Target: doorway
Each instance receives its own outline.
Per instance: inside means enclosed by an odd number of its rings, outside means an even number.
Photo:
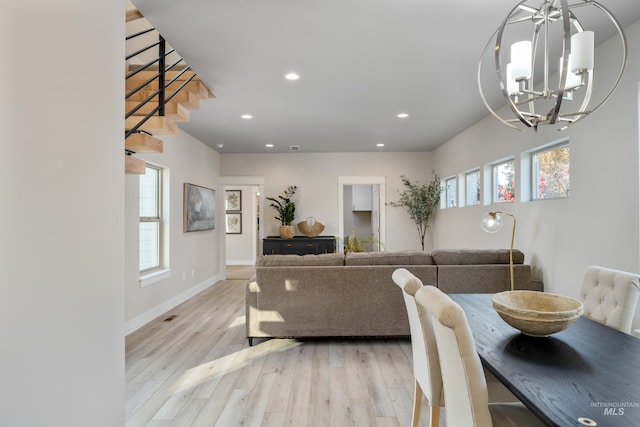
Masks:
[[[246,176],[226,176],[220,178],[220,185],[222,196],[218,199],[222,202],[217,211],[220,219],[219,248],[220,246],[219,261],[220,271],[225,272],[227,265],[255,265],[257,256],[260,252],[263,233],[259,223],[260,219],[263,215],[264,193],[264,177]],[[227,211],[226,198],[227,194],[239,197],[241,201],[234,209]],[[240,221],[240,226],[236,225],[230,230],[227,226],[227,213],[229,213],[229,218]]]
[[[343,250],[345,241],[350,235],[354,235],[363,240],[368,239],[381,243],[369,246],[368,250],[384,250],[385,234],[385,185],[386,181],[384,176],[338,176],[338,223],[339,251]]]
[[[225,261],[227,266],[232,265],[254,265],[256,261],[256,257],[258,249],[259,217],[259,212],[258,208],[259,186],[251,186],[226,185],[225,190]],[[233,198],[240,201],[236,204],[230,207],[227,202],[227,198]]]

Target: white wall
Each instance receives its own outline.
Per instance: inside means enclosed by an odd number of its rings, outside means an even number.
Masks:
[[[169,169],[170,194],[169,207],[169,266],[171,270],[171,277],[141,288],[139,281],[138,234],[138,207],[139,177],[135,175],[127,175],[125,188],[126,198],[126,248],[126,305],[125,310],[126,332],[129,333],[223,278],[218,262],[220,249],[218,244],[219,234],[224,234],[224,189],[218,187],[220,155],[215,151],[184,132],[179,130],[178,136],[163,136],[165,153],[138,155],[148,161]],[[216,218],[214,230],[183,233],[183,186],[185,182],[216,190]]]
[[[338,176],[377,175],[386,177],[386,201],[397,201],[402,185],[400,175],[404,175],[413,180],[427,182],[431,180],[432,163],[430,153],[382,153],[305,153],[267,154],[222,154],[221,175],[252,175],[265,177],[265,196],[274,197],[280,194],[290,185],[297,185],[295,224],[311,216],[326,226],[323,235],[338,235]],[[402,208],[386,207],[386,250],[411,249],[420,249],[420,242],[413,222]],[[273,218],[277,213],[266,205],[264,211],[264,235],[277,235],[279,223]],[[430,242],[427,237],[425,243],[428,251]],[[300,233],[296,226],[296,234]]]
[[[551,200],[448,209],[439,213],[436,224],[436,247],[509,247],[510,225],[495,235],[485,234],[478,225],[481,215],[485,210],[501,209],[514,213],[518,221],[515,246],[524,251],[528,262],[533,264],[536,276],[543,279],[546,290],[577,297],[585,268],[594,264],[634,272],[639,271],[638,100],[640,22],[626,30],[629,46],[629,60],[623,81],[607,104],[591,116],[562,133],[545,128],[536,133],[532,131],[521,133],[506,127],[492,117],[487,117],[433,152],[434,163],[442,176],[452,175],[510,156],[516,156],[516,169],[520,166],[520,153],[563,137],[570,137],[571,197],[563,200]],[[605,54],[596,65],[596,72],[600,75],[614,72],[605,70],[606,57],[615,55],[616,51],[606,45],[598,48],[598,55]],[[518,179],[516,188],[523,188]]]
[[[0,309],[4,320],[0,328],[0,380],[3,390],[0,402],[0,426],[109,427],[124,425],[124,254],[124,165],[123,161],[124,25],[124,3],[95,0],[76,1],[63,0],[54,2],[4,2],[0,34],[3,41],[3,65],[0,69],[0,115],[2,122],[0,166],[0,189],[3,205],[1,210]]]

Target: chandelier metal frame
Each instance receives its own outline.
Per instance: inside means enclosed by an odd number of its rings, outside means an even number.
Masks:
[[[492,115],[502,123],[512,128],[523,131],[530,127],[537,131],[539,125],[562,125],[559,130],[563,130],[581,120],[601,107],[611,96],[621,80],[627,61],[627,44],[625,35],[618,21],[604,6],[594,0],[579,0],[570,6],[566,0],[522,0],[510,12],[488,41],[480,59],[477,72],[478,86],[483,103]],[[622,45],[622,59],[618,75],[608,94],[590,109],[589,106],[593,92],[594,69],[580,69],[572,76],[570,60],[572,40],[572,27],[574,34],[586,31],[573,10],[589,6],[594,7],[608,18],[616,29]],[[512,25],[529,22],[533,25],[531,43],[531,74],[529,78],[522,78],[510,82],[506,67],[503,63],[503,37],[507,28]],[[506,119],[499,115],[489,104],[482,89],[481,76],[483,64],[490,49],[494,51],[496,73],[500,90],[515,118]],[[550,75],[552,71],[550,57],[550,24],[561,20],[563,34],[558,86],[550,89]],[[577,110],[566,112],[562,110],[563,101],[572,101],[575,93],[584,90],[584,95],[580,106]],[[540,46],[543,50],[542,79],[536,79],[536,64],[537,54]],[[567,82],[573,78],[580,80],[575,86],[567,87]],[[535,105],[544,102],[543,107]]]

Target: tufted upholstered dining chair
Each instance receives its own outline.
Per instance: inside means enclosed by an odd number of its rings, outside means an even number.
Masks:
[[[424,310],[419,311],[414,298],[415,293],[424,286],[421,280],[404,268],[399,268],[392,273],[392,280],[402,289],[410,327],[415,385],[412,421],[412,427],[418,427],[420,418],[422,397],[423,393],[428,400],[430,409],[429,426],[437,427],[439,423],[440,406],[444,406],[444,397],[438,356],[433,335],[425,332],[419,316],[427,316]]]
[[[410,326],[415,384],[412,423],[413,427],[418,426],[420,418],[422,395],[424,394],[430,405],[430,426],[437,427],[439,422],[440,407],[444,406],[444,399],[440,367],[435,338],[429,329],[425,329],[421,317],[427,315],[425,311],[416,304],[415,297],[416,292],[423,287],[423,282],[403,267],[393,271],[392,279],[402,290]],[[489,400],[494,401],[517,401],[516,397],[488,371],[484,371],[489,390]]]
[[[415,299],[418,305],[426,311],[427,315],[420,318],[424,328],[433,331],[439,356],[446,406],[446,426],[465,427],[535,427],[545,425],[521,403],[489,403],[486,383],[480,359],[476,351],[474,339],[464,312],[461,307],[440,290],[432,286],[425,286],[417,291]]]
[[[591,266],[586,269],[580,295],[584,309],[584,316],[630,335],[637,303],[640,293],[640,275],[598,266]]]

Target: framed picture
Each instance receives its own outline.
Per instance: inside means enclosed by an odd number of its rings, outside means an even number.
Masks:
[[[241,195],[242,191],[240,190],[226,190],[225,203],[225,211],[241,211],[242,201]]]
[[[183,228],[185,232],[215,229],[215,190],[188,183],[184,183],[184,197],[183,220]]]
[[[242,234],[242,213],[226,213],[226,234]]]

